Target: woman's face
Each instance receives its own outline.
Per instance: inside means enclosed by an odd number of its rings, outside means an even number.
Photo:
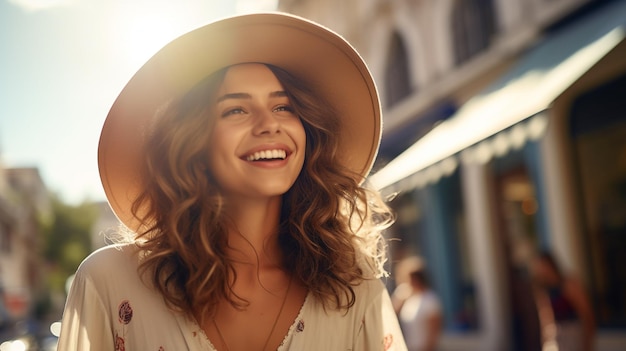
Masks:
[[[295,115],[282,86],[267,66],[260,64],[241,64],[230,67],[225,74],[223,82],[217,92],[217,98],[214,110],[214,128],[210,137],[209,164],[213,175],[225,196],[232,197],[258,198],[279,196],[285,193],[293,185],[303,166],[305,155],[306,137],[304,129],[299,117]]]

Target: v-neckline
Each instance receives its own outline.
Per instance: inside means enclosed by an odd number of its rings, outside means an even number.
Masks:
[[[304,301],[297,315],[292,323],[289,328],[282,341],[276,350],[277,351],[285,351],[284,347],[288,346],[289,342],[294,334],[298,328],[298,326],[302,320],[303,313],[305,312],[305,307],[307,307],[310,302],[308,301],[312,299],[310,291],[306,293]],[[203,349],[208,348],[208,351],[218,351],[203,329],[200,325],[195,318],[186,318],[187,322],[191,323],[192,336],[200,338],[199,342]]]

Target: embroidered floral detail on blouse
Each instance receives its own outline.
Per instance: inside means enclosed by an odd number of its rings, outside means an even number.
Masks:
[[[128,300],[123,300],[119,306],[118,311],[119,322],[123,324],[129,324],[131,320],[133,315],[133,311]]]
[[[303,320],[301,319],[300,319],[297,324],[296,328],[296,332],[302,332],[304,329],[305,325]]]
[[[384,342],[384,350],[390,350],[393,344],[393,336],[392,334],[388,334],[384,336],[383,344]]]
[[[115,338],[115,351],[125,351],[125,340],[116,333]]]

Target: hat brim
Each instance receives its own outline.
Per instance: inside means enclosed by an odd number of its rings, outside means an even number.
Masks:
[[[143,132],[148,121],[164,103],[187,92],[203,78],[223,68],[234,64],[251,62],[268,63],[282,68],[301,80],[330,103],[341,119],[339,134],[339,159],[346,166],[364,179],[370,171],[378,150],[382,131],[380,103],[374,81],[364,61],[352,46],[340,36],[326,28],[300,17],[279,13],[264,13],[236,16],[216,21],[181,36],[165,46],[140,68],[127,84],[114,103],[105,121],[99,142],[98,157],[100,176],[109,204],[121,222],[133,229],[132,203],[142,187],[138,177],[142,156]]]

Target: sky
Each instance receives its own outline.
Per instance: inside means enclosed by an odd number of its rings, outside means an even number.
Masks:
[[[76,204],[86,201],[106,201],[100,181],[97,163],[97,146],[101,128],[114,99],[138,68],[165,44],[182,34],[218,18],[239,13],[274,10],[277,0],[0,0],[0,164],[5,167],[37,167],[47,188],[66,202]]]

